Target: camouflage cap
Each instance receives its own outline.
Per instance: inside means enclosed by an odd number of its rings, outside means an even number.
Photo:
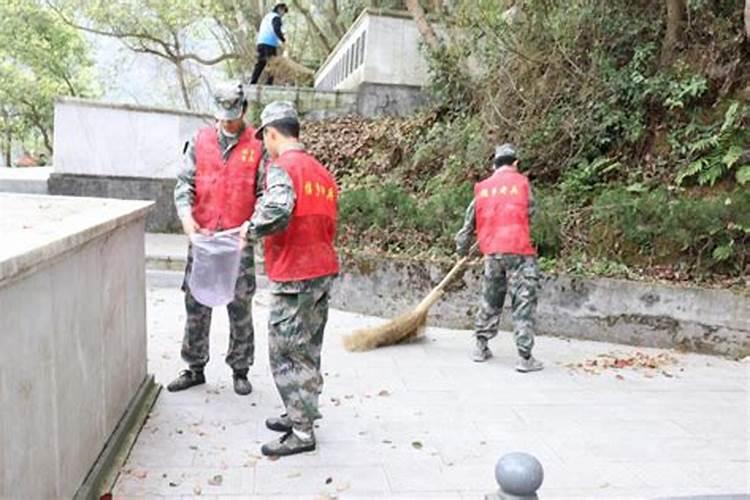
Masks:
[[[290,120],[299,121],[298,114],[293,104],[287,101],[274,101],[265,107],[261,114],[261,124],[256,133],[256,138],[261,139],[264,128],[268,125],[281,120]]]
[[[506,143],[497,147],[496,145],[494,159],[502,158],[511,158],[518,159],[518,152],[516,146],[510,143]]]
[[[231,84],[224,84],[217,88],[214,94],[215,114],[216,119],[224,121],[235,120],[242,118],[245,108],[246,100],[243,85],[240,83],[233,83]]]

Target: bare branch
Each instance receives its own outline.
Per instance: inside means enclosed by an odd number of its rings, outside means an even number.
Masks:
[[[302,13],[308,23],[315,32],[322,46],[325,48],[326,52],[330,53],[333,49],[333,45],[320,27],[316,22],[310,12],[300,4],[299,0],[292,0],[295,9]]]

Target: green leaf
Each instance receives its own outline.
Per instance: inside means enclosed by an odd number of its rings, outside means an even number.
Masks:
[[[743,148],[737,145],[732,145],[725,153],[722,159],[722,163],[728,168],[731,168],[742,156],[744,152]]]
[[[721,262],[726,260],[733,256],[734,254],[733,241],[732,243],[724,245],[717,246],[714,250],[712,254],[713,258],[717,261]]]
[[[737,183],[741,185],[745,185],[750,179],[750,165],[745,165],[737,169],[736,175],[736,179]]]

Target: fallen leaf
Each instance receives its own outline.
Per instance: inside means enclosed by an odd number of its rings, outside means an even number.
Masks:
[[[194,445],[190,445],[189,448],[191,450],[198,450],[198,446]]]
[[[223,482],[223,477],[221,474],[217,474],[208,480],[208,484],[212,486],[220,486]]]
[[[146,478],[148,474],[147,471],[143,470],[135,470],[137,471],[133,471],[132,475],[138,479],[144,479]]]
[[[331,484],[333,482],[333,478],[332,477],[328,477],[325,481],[325,484]]]
[[[173,481],[169,481],[169,483],[168,483],[170,487],[175,487],[179,486],[180,483]]]
[[[378,396],[385,397],[390,396],[390,392],[387,390],[381,390],[378,394]]]
[[[625,379],[622,375],[618,374],[616,375],[616,379],[621,380],[625,380]]]
[[[422,443],[418,441],[415,441],[411,443],[412,447],[419,450],[420,449],[424,448],[423,447]]]

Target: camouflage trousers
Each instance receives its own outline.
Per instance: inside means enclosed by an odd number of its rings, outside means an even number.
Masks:
[[[318,408],[318,401],[323,385],[323,378],[321,372],[321,354],[324,332],[328,316],[330,290],[332,278],[326,277],[295,283],[292,288],[281,283],[273,283],[269,323],[269,358],[274,381],[294,428],[303,432],[310,432],[313,428],[313,422],[321,417]]]
[[[539,283],[539,275],[535,257],[518,255],[490,255],[485,258],[481,306],[475,322],[475,337],[489,340],[496,336],[508,286],[510,284],[511,316],[516,346],[520,355],[525,357],[531,354],[534,344],[535,322],[535,313]]]
[[[227,305],[230,327],[230,336],[226,362],[233,370],[245,371],[254,363],[254,331],[252,313],[252,301],[256,286],[255,275],[253,245],[247,245],[243,251],[240,262],[240,272],[236,283],[234,300]],[[192,250],[189,249],[182,289],[185,293],[186,320],[181,353],[182,359],[193,369],[202,369],[209,360],[209,335],[212,313],[212,309],[198,302],[190,292],[188,284],[193,261]]]

